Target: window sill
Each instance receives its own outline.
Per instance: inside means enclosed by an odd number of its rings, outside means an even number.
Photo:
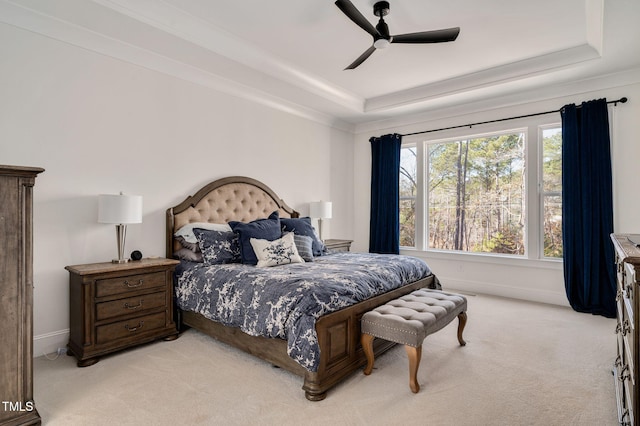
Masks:
[[[400,254],[418,257],[426,260],[431,259],[474,263],[491,264],[507,266],[518,266],[532,268],[540,268],[557,270],[561,270],[563,266],[562,259],[529,259],[522,256],[499,255],[484,253],[472,253],[456,252],[433,250],[425,251],[407,248],[401,248]]]

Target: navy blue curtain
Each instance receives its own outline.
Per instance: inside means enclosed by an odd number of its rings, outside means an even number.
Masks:
[[[370,232],[369,252],[374,253],[399,254],[399,183],[401,140],[401,134],[389,134],[370,138],[372,158],[371,197]]]
[[[608,115],[606,99],[583,102],[580,108],[574,104],[566,105],[562,111],[562,189],[564,278],[567,297],[574,310],[615,318],[615,294],[616,290],[613,246],[610,239],[613,228],[612,177]]]

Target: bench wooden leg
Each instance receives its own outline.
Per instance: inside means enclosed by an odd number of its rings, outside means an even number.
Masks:
[[[374,363],[374,359],[373,344],[374,336],[362,332],[361,339],[361,344],[363,348],[367,360],[367,364],[364,370],[364,374],[367,375],[371,374],[373,367]]]
[[[462,336],[467,320],[467,316],[466,312],[463,312],[458,315],[459,322],[457,335],[459,342],[460,346],[465,346],[466,344]]]
[[[417,381],[417,374],[422,354],[422,346],[416,347],[405,345],[405,349],[408,356],[409,362],[409,384],[410,388],[413,393],[419,393],[420,387]]]

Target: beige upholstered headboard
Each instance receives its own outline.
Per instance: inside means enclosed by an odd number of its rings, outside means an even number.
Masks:
[[[268,217],[272,212],[278,210],[281,217],[299,217],[299,213],[292,209],[267,186],[257,180],[247,177],[235,176],[217,180],[206,185],[193,196],[188,196],[181,204],[167,209],[166,226],[166,256],[172,259],[174,251],[180,248],[180,244],[174,241],[174,232],[186,224],[195,222],[224,223],[231,221],[249,222],[256,219]]]

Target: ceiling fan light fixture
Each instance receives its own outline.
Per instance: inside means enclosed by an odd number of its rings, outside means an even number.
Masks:
[[[336,0],[335,5],[354,23],[366,32],[373,37],[373,45],[364,52],[352,63],[345,69],[352,70],[359,66],[377,50],[387,48],[391,43],[398,44],[418,44],[450,42],[456,40],[460,31],[459,27],[436,30],[391,35],[388,26],[383,18],[389,13],[389,1],[377,1],[374,5],[374,15],[379,17],[379,23],[374,27],[353,4],[350,0]]]
[[[386,48],[390,45],[390,41],[386,39],[382,38],[380,38],[376,40],[375,39],[374,46],[377,49],[382,49]]]

